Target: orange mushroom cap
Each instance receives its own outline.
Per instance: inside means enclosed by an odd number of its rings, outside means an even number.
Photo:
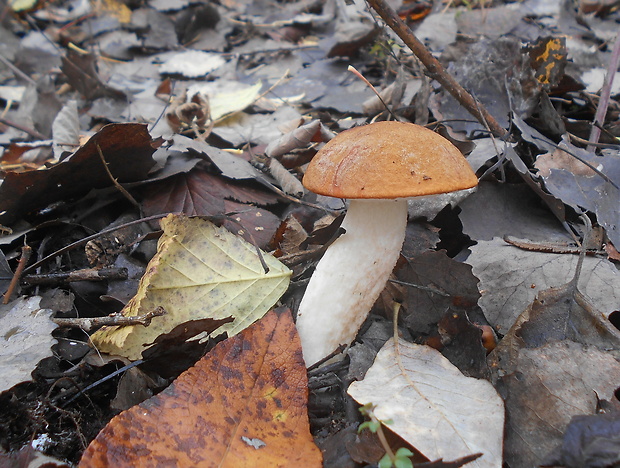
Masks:
[[[364,198],[402,198],[452,192],[476,187],[478,181],[472,169],[460,151],[446,139],[425,127],[409,123],[395,122],[379,122],[343,131],[329,142],[314,156],[303,178],[303,183],[306,188],[318,194],[334,197],[355,199]]]

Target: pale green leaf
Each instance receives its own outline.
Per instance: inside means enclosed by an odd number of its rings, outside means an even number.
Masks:
[[[206,318],[220,319],[233,316],[234,321],[216,329],[214,335],[226,332],[231,336],[239,332],[264,315],[277,301],[286,290],[290,279],[290,270],[271,255],[262,253],[270,272],[265,273],[255,247],[242,239],[204,219],[170,215],[161,221],[164,232],[158,243],[158,251],[149,264],[136,294],[121,312],[126,316],[138,316],[161,306],[167,314],[153,319],[150,326],[105,327],[92,336],[93,343],[100,351],[124,356],[133,360],[140,358],[141,354],[159,336],[188,321]]]
[[[210,96],[209,102],[210,106],[210,116],[215,121],[219,120],[224,117],[233,113],[241,111],[254,103],[259,97],[262,86],[262,82],[258,81],[255,85],[240,89],[233,92],[223,92]]]

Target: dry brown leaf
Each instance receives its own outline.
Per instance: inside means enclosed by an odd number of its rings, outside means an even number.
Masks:
[[[571,155],[559,148],[558,148],[553,152],[546,153],[538,156],[535,163],[535,167],[539,170],[539,175],[546,177],[550,175],[552,169],[565,169],[576,175],[586,176],[590,177],[596,175],[594,171]]]
[[[145,124],[109,124],[104,127],[71,156],[48,169],[34,170],[20,173],[8,172],[0,186],[0,217],[3,223],[9,223],[30,211],[42,208],[54,202],[82,195],[92,189],[112,186],[113,182],[104,167],[99,154],[99,148],[103,154],[111,174],[120,183],[143,180],[155,162],[152,157],[155,148]]]
[[[167,389],[158,395],[115,417],[88,447],[80,463],[79,467],[212,467],[321,467],[323,458],[310,433],[307,412],[307,377],[298,336],[290,314],[270,312],[261,320],[237,335],[219,344],[194,367],[185,372]]]

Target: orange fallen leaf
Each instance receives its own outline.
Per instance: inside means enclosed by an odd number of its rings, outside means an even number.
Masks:
[[[301,467],[322,467],[322,457],[310,434],[307,412],[307,377],[298,336],[290,314],[269,312],[265,317],[237,335],[219,344],[193,367],[184,373],[166,390],[113,418],[86,450],[79,467],[198,467],[290,466]]]

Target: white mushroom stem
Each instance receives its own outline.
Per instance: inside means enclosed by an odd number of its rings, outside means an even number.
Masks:
[[[317,266],[298,309],[297,324],[306,365],[310,366],[330,354],[341,344],[347,345],[351,343],[385,285],[397,261],[404,241],[407,219],[407,199],[386,200],[370,199],[352,201],[341,226],[346,230],[327,250]]]

